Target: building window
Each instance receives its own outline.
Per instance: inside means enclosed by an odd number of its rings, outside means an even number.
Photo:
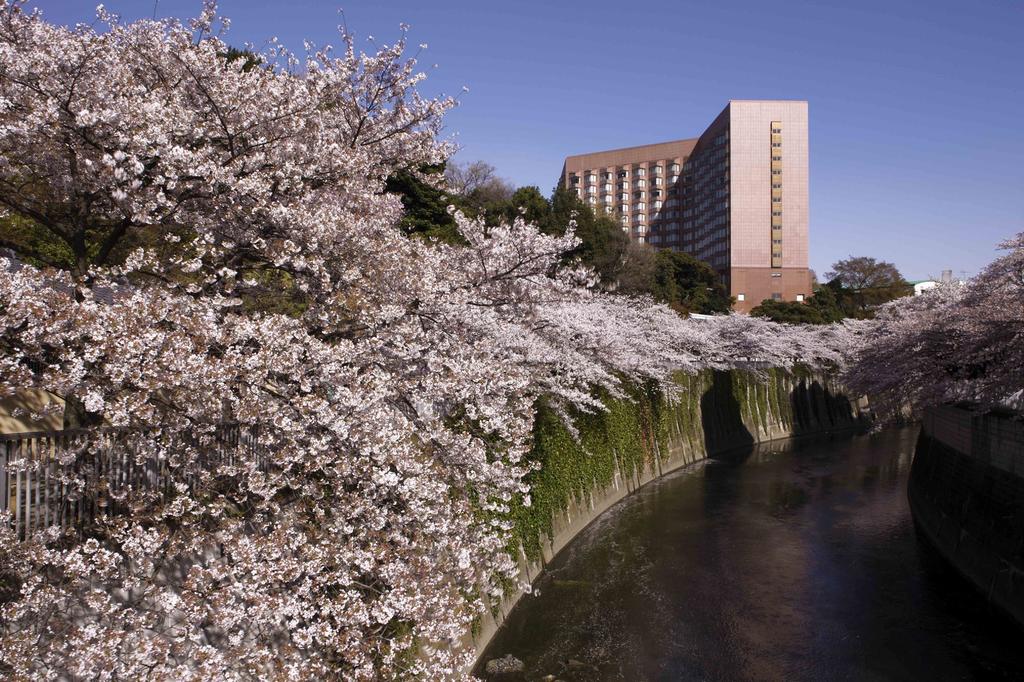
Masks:
[[[601,175],[602,180],[609,180],[611,177],[611,173],[609,172],[602,172]]]
[[[802,294],[797,294],[796,297],[795,296],[797,302],[803,302],[804,300],[804,295]]]
[[[641,167],[635,170],[635,175],[638,177],[644,177],[646,173],[645,169]]]
[[[591,195],[587,197],[587,203],[590,204],[595,204],[596,202],[596,197]]]
[[[781,301],[782,299],[782,294],[780,293],[774,293],[774,291],[771,295],[772,300],[775,301]]]
[[[619,196],[619,201],[623,203],[628,201],[630,196],[626,193],[621,193]]]
[[[611,183],[607,183],[603,185],[603,191],[608,193],[612,192],[613,187]]]
[[[636,214],[634,217],[634,223],[641,223],[645,222],[645,215],[641,213],[640,214]]]
[[[651,171],[654,176],[658,176],[662,175],[663,170],[661,166],[651,166]]]
[[[672,163],[669,168],[672,173],[678,173],[680,169],[680,164],[676,163]]]
[[[772,171],[772,175],[776,175],[777,176],[782,174],[782,173],[781,169],[773,169]]]
[[[773,278],[781,278],[781,273],[772,273],[771,276]]]
[[[781,203],[783,197],[779,196],[773,196],[772,198],[772,202],[775,203]]]
[[[570,177],[570,181],[572,185],[578,185],[580,181],[580,180],[579,176],[573,175],[571,176]]]
[[[781,143],[779,142],[772,142],[771,146],[774,148],[781,148]]]
[[[771,157],[773,161],[781,161],[782,159],[781,155],[777,154],[778,153],[773,153],[772,157]]]
[[[646,181],[642,179],[639,179],[634,182],[634,187],[637,188],[642,188],[646,187]]]
[[[745,301],[745,294],[743,293],[738,293],[736,297],[738,302],[742,302]]]
[[[617,177],[621,179],[626,178],[629,176],[628,170],[622,170],[617,173]]]
[[[596,182],[596,175],[592,173],[586,176],[586,180],[587,184],[592,184]]]
[[[773,209],[772,215],[775,216],[780,216],[782,215],[782,211],[781,210],[775,211]]]
[[[782,184],[773,182],[772,184],[772,188],[774,189],[778,189],[782,188]]]

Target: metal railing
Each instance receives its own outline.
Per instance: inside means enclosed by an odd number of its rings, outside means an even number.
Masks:
[[[144,454],[127,430],[107,428],[33,432],[0,435],[0,512],[9,513],[16,533],[21,540],[39,530],[53,526],[83,528],[101,516],[127,512],[127,499],[132,492],[156,493],[166,497],[175,492],[174,482],[182,482],[192,489],[220,466],[238,464],[243,457],[265,471],[270,469],[270,459],[265,447],[261,447],[255,431],[231,423],[217,427],[215,447],[202,448],[200,457],[189,462],[190,468],[184,471],[167,460]]]

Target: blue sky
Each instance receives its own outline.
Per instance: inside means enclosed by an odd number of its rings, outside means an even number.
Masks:
[[[298,51],[303,39],[336,44],[341,5],[349,28],[361,38],[372,35],[381,43],[395,39],[400,22],[412,24],[411,43],[429,43],[420,61],[430,74],[424,92],[458,94],[463,85],[471,88],[446,123],[462,147],[458,160],[487,160],[513,183],[551,189],[568,154],[695,136],[732,99],[808,99],[810,110],[811,182],[811,264],[821,276],[835,260],[853,254],[894,261],[906,277],[915,280],[948,268],[973,274],[996,255],[996,243],[1024,229],[1024,4],[1018,0],[935,0],[928,2],[821,0],[813,2],[554,2],[416,1],[372,2],[221,0],[221,12],[233,20],[228,42],[261,44],[275,36]],[[95,1],[37,0],[49,20],[61,23],[93,20]],[[108,0],[104,5],[128,19],[153,14],[152,0]],[[157,15],[193,16],[200,0],[158,0]]]

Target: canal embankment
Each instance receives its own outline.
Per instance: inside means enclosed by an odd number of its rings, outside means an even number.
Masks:
[[[1024,422],[1005,414],[978,414],[967,407],[938,406],[928,409],[924,415],[908,486],[908,494],[915,523],[927,538],[956,569],[982,591],[990,603],[1003,610],[1024,626]]]
[[[470,637],[479,657],[503,621],[544,568],[565,545],[607,509],[637,489],[667,473],[725,451],[774,440],[863,428],[870,423],[870,411],[864,399],[853,399],[831,375],[798,367],[790,369],[707,371],[696,374],[677,373],[674,386],[667,391],[653,383],[627,386],[624,395],[599,394],[605,410],[592,412],[576,410],[564,415],[542,402],[538,407],[531,458],[541,466],[529,477],[531,504],[514,504],[511,514],[515,527],[513,552],[519,556],[519,578],[476,624]]]

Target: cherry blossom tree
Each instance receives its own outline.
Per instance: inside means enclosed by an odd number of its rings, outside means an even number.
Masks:
[[[875,324],[846,370],[845,381],[855,390],[872,396],[877,405],[892,414],[915,412],[930,405],[962,401],[975,403],[981,410],[1003,404],[1020,407],[1024,381],[1020,369],[1024,364],[1024,237],[1022,233],[1000,245],[1007,253],[993,261],[976,277],[963,284],[955,283],[941,285],[920,296],[900,299],[880,308]]]
[[[194,20],[121,22],[100,10],[103,28],[54,26],[22,2],[0,0],[0,205],[62,244],[73,257],[65,268],[1,265],[0,279],[0,381],[6,392],[32,387],[77,399],[99,428],[67,460],[66,486],[90,495],[73,464],[99,445],[141,464],[158,463],[170,478],[159,490],[142,487],[105,495],[123,512],[100,517],[81,534],[52,527],[22,542],[0,523],[0,566],[7,596],[0,608],[0,670],[16,678],[241,678],[456,679],[473,658],[461,642],[470,625],[516,572],[507,551],[509,503],[525,495],[534,402],[541,396],[595,410],[594,386],[616,391],[627,378],[667,379],[671,372],[747,362],[840,364],[858,333],[852,326],[807,330],[740,316],[690,322],[647,299],[609,296],[593,290],[594,274],[561,258],[577,244],[572,231],[555,238],[521,221],[493,228],[454,214],[467,246],[408,239],[400,230],[401,202],[383,191],[388,176],[440,162],[453,150],[437,136],[451,98],[424,99],[416,89],[423,77],[406,53],[406,37],[366,55],[342,32],[342,51],[313,47],[301,58],[276,45],[249,60],[232,59],[213,3]],[[219,432],[226,421],[260,435],[257,450],[223,459]],[[282,288],[298,303],[284,312],[258,303]]]

